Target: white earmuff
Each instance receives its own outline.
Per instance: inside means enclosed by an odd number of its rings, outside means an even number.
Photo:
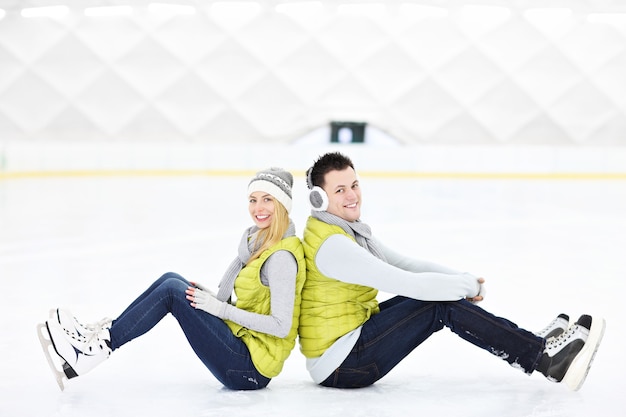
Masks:
[[[329,204],[329,200],[327,194],[321,187],[317,186],[313,186],[312,175],[312,167],[306,171],[307,179],[307,186],[309,189],[309,200],[312,210],[317,211],[323,211],[327,210]]]
[[[314,186],[309,193],[309,201],[311,206],[314,211],[326,211],[330,202],[326,193],[322,188],[318,186]]]

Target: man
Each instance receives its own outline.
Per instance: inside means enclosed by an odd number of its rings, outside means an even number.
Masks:
[[[384,376],[415,348],[435,332],[446,326],[463,339],[487,351],[529,374],[538,370],[550,380],[565,383],[573,390],[579,389],[585,379],[604,332],[604,319],[583,315],[570,326],[567,315],[560,315],[545,329],[537,334],[522,329],[508,320],[494,316],[476,305],[484,297],[484,279],[432,263],[405,257],[393,251],[374,238],[369,227],[360,220],[361,196],[357,174],[350,159],[339,153],[327,153],[319,158],[306,173],[312,209],[303,234],[307,279],[303,288],[299,332],[301,349],[307,360],[307,368],[315,382],[327,387],[352,388],[368,386]],[[379,304],[376,299],[378,290],[398,295]]]

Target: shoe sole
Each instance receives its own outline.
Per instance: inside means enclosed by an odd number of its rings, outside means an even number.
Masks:
[[[571,390],[576,391],[580,389],[584,382],[587,376],[598,349],[603,337],[606,325],[604,319],[600,319],[593,317],[592,324],[587,340],[579,353],[574,359],[568,370],[564,376],[563,381]]]

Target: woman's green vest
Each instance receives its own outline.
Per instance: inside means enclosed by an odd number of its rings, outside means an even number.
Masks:
[[[236,307],[253,313],[271,315],[270,296],[270,288],[262,284],[260,275],[261,267],[270,255],[279,250],[287,250],[293,254],[298,264],[295,287],[295,298],[292,323],[290,332],[285,338],[281,338],[249,329],[229,320],[225,321],[235,336],[241,338],[248,348],[253,362],[258,371],[266,377],[271,378],[279,374],[283,367],[284,362],[290,354],[295,344],[299,322],[302,287],[306,276],[306,269],[301,241],[298,237],[294,236],[283,239],[276,245],[265,251],[256,259],[242,269],[235,280],[234,290],[237,298]]]
[[[373,288],[360,285],[346,283],[323,275],[318,269],[314,261],[320,247],[327,238],[335,234],[341,234],[355,240],[340,227],[309,217],[303,235],[303,244],[306,262],[307,276],[302,292],[302,298],[299,333],[301,351],[308,358],[319,357],[339,338],[360,326],[368,320],[370,316],[379,312],[379,307],[376,298],[378,291]]]

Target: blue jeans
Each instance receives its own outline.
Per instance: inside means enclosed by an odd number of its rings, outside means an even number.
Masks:
[[[465,300],[454,302],[428,302],[397,296],[380,304],[381,311],[372,317],[363,325],[360,337],[350,354],[345,360],[321,385],[329,387],[344,388],[357,388],[371,385],[385,375],[413,350],[435,332],[446,326],[457,335],[475,345],[495,355],[530,374],[536,367],[544,350],[545,340],[519,327],[506,319],[500,318]]]
[[[114,321],[110,330],[112,349],[114,350],[149,331],[153,327],[169,312],[175,317],[196,354],[204,364],[223,385],[233,390],[252,390],[266,387],[271,380],[260,374],[253,364],[248,348],[239,338],[235,337],[224,321],[204,311],[191,307],[185,293],[190,283],[179,275],[171,272],[163,275],[156,281],[141,295]]]

